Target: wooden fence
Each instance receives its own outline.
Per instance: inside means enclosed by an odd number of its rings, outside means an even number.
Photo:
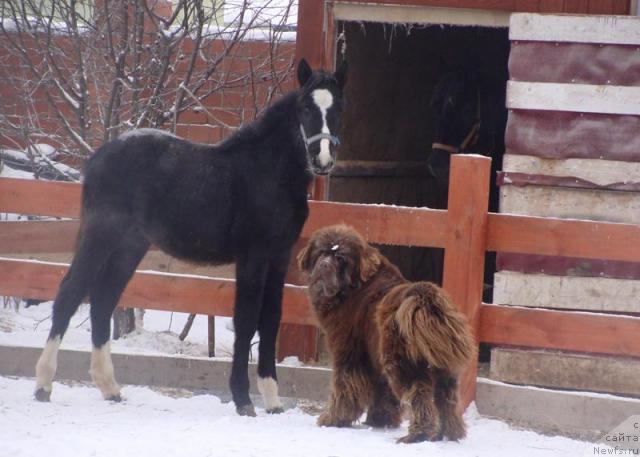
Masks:
[[[485,251],[537,254],[640,262],[640,226],[636,225],[534,217],[487,213],[491,160],[478,156],[455,156],[452,160],[448,210],[352,204],[312,201],[310,216],[302,235],[307,238],[317,228],[336,223],[347,223],[359,230],[369,241],[382,244],[445,248],[444,287],[468,317],[479,341],[504,345],[640,357],[640,317],[522,308],[481,303]],[[232,316],[235,281],[198,276],[145,272],[137,272],[124,293],[120,305],[212,315]],[[2,178],[0,182],[0,212],[77,218],[79,213],[80,185]],[[72,250],[78,226],[78,220],[50,221],[0,222],[0,253],[68,252]],[[68,265],[4,258],[0,258],[0,294],[52,300]],[[304,287],[287,285],[283,301],[283,324],[316,325]],[[468,402],[475,397],[476,364],[469,369],[461,388],[464,399]]]

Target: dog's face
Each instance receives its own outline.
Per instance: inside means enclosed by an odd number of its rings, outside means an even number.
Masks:
[[[320,229],[313,234],[308,244],[298,255],[298,264],[301,270],[309,274],[309,291],[314,307],[338,304],[348,296],[351,291],[357,289],[371,277],[377,270],[380,263],[380,255],[376,249],[368,245],[364,239],[352,228],[342,225],[338,225]]]

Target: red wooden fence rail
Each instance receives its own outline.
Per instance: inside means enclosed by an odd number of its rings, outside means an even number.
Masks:
[[[484,254],[486,250],[630,261],[640,261],[640,226],[636,225],[546,218],[487,213],[490,162],[486,158],[474,156],[455,156],[452,160],[448,211],[378,205],[343,204],[311,201],[311,212],[302,237],[308,237],[316,228],[335,223],[348,223],[364,234],[369,241],[384,244],[445,247],[444,285],[457,304],[468,316],[479,341],[499,344],[640,357],[640,317],[533,309],[481,304]],[[231,316],[233,307],[234,285],[232,280],[184,275],[137,272],[124,293],[121,305],[206,314]],[[0,182],[0,214],[5,212],[75,218],[79,216],[80,186],[75,184],[44,182],[2,178]],[[0,253],[16,254],[71,251],[79,221],[51,221],[0,222]],[[0,294],[47,299],[53,298],[67,266],[41,262],[0,258]],[[283,324],[315,325],[304,287],[286,285],[283,304]],[[475,365],[468,370],[461,390],[466,400],[472,399],[475,391]]]

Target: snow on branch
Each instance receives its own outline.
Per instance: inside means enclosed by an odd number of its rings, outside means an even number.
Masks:
[[[99,145],[129,129],[137,127],[154,127],[177,131],[185,113],[198,112],[204,115],[208,124],[228,130],[254,118],[282,91],[291,73],[293,62],[293,46],[283,44],[295,37],[296,0],[227,0],[223,1],[181,0],[150,2],[135,0],[113,0],[97,3],[92,0],[2,0],[0,8],[0,43],[6,51],[0,59],[0,82],[16,89],[14,95],[0,104],[0,144],[27,151],[31,145],[52,142],[59,154],[80,161],[92,154]],[[223,99],[235,101],[221,106],[210,101]],[[75,175],[54,166],[70,179]]]

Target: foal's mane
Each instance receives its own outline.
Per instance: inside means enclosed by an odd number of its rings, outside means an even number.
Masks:
[[[273,134],[281,134],[283,128],[293,128],[297,123],[298,117],[295,108],[295,103],[299,93],[298,89],[281,96],[273,105],[269,107],[253,121],[241,127],[229,137],[216,146],[225,149],[232,149],[241,143],[252,141],[267,137]]]

